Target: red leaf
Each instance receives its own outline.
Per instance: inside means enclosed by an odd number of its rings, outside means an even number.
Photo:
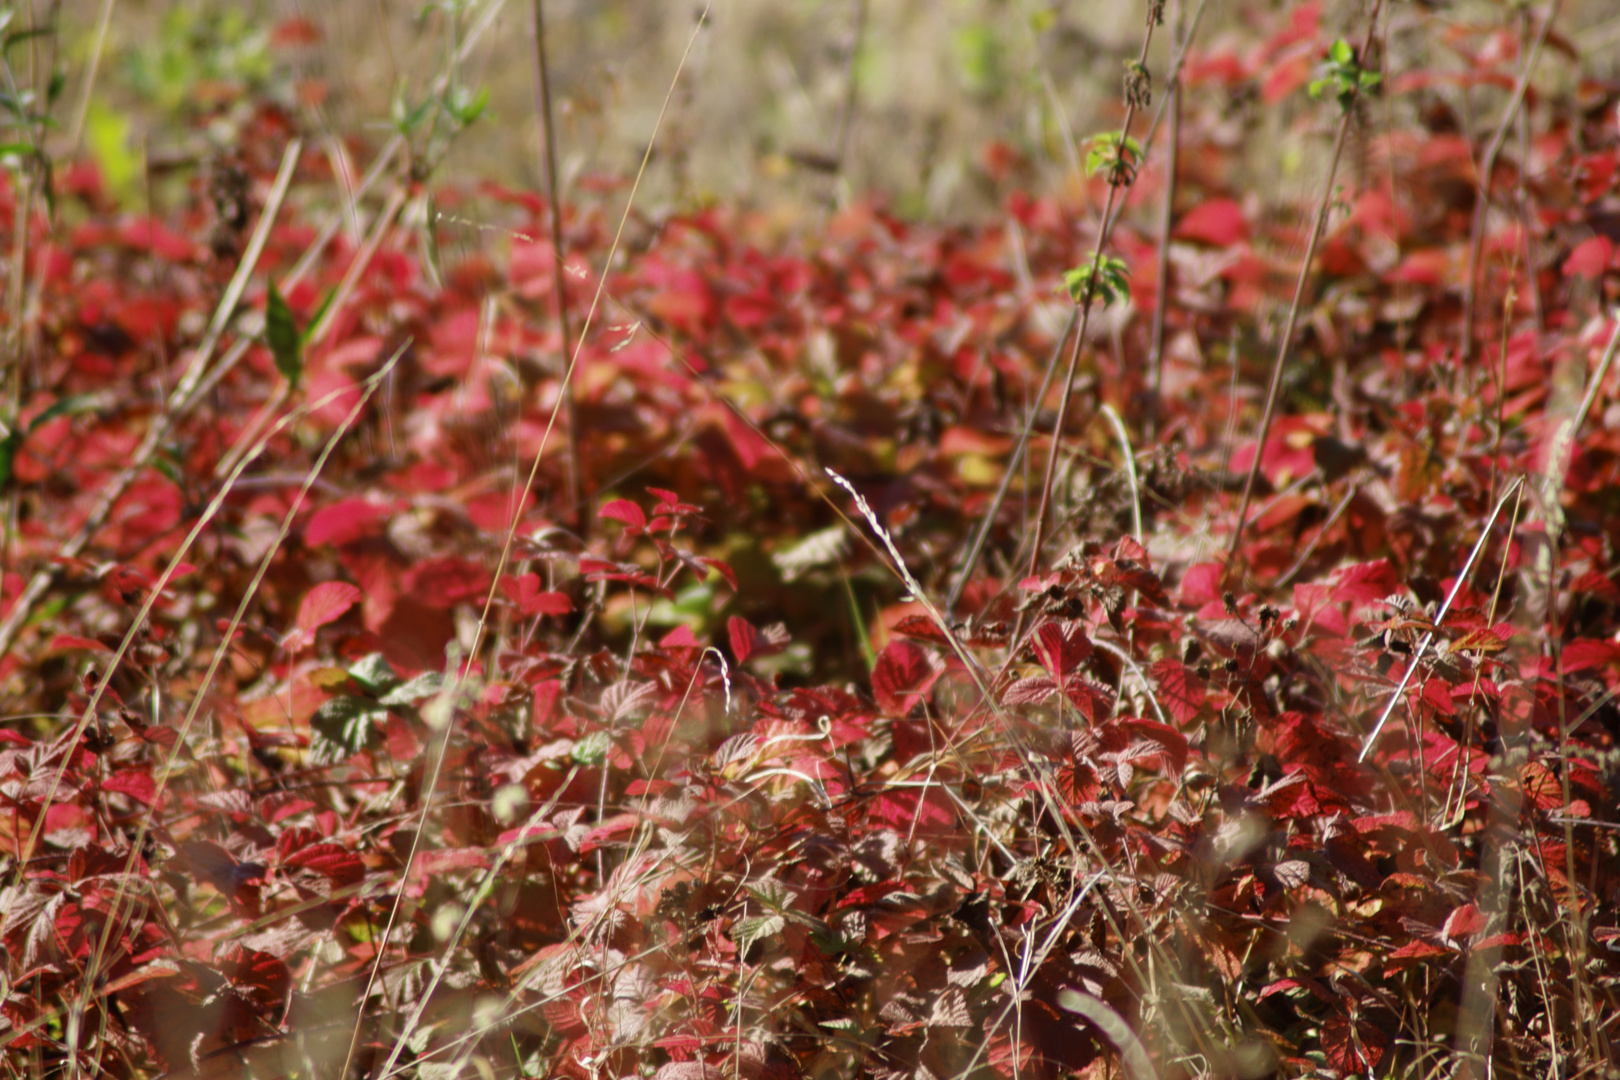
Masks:
[[[629,832],[639,824],[641,819],[637,814],[623,813],[608,817],[585,833],[580,842],[579,853],[584,855],[613,842],[615,837]]]
[[[1567,675],[1590,668],[1606,666],[1620,659],[1620,645],[1610,641],[1594,639],[1577,639],[1564,646],[1561,652],[1562,671]]]
[[[52,638],[47,648],[47,652],[54,653],[77,650],[86,650],[105,653],[110,653],[111,649],[100,641],[75,635],[65,634],[59,634]]]
[[[720,408],[718,414],[727,439],[744,469],[751,472],[773,452],[771,445],[758,432],[736,416],[730,409]]]
[[[297,619],[297,627],[307,638],[312,638],[315,630],[338,619],[363,596],[361,591],[353,585],[343,582],[327,582],[316,586],[306,595],[300,607]]]
[[[1189,567],[1183,576],[1180,585],[1180,596],[1183,603],[1200,606],[1208,603],[1221,601],[1223,568],[1220,563],[1210,562],[1197,564]]]
[[[738,591],[738,580],[731,566],[723,560],[702,556],[697,556],[696,561],[718,573],[725,579],[734,592]]]
[[[1390,952],[1385,959],[1389,961],[1425,961],[1435,957],[1451,955],[1444,947],[1422,940],[1413,940]],[[1385,968],[1386,972],[1404,965],[1393,964]]]
[[[542,590],[538,574],[528,573],[517,577],[507,576],[501,579],[500,585],[503,595],[520,610],[525,617],[540,615],[563,615],[572,611],[572,603],[565,594]]]
[[[200,840],[186,842],[180,845],[180,850],[194,876],[198,879],[206,882],[226,896],[235,896],[238,890],[249,882],[263,877],[264,868],[256,863],[240,863],[224,848],[210,841]]]
[[[899,640],[888,644],[878,657],[872,673],[872,685],[879,705],[894,715],[903,715],[930,690],[944,669],[944,662],[911,641]]]
[[[1479,932],[1485,928],[1487,920],[1474,904],[1470,903],[1457,907],[1447,917],[1441,929],[1442,936],[1452,941],[1458,942]]]
[[[1031,704],[1040,704],[1056,693],[1057,685],[1049,676],[1039,675],[1020,679],[1009,686],[1003,694],[1002,703],[1008,706]]]
[[[315,809],[317,805],[305,797],[285,792],[277,792],[269,795],[260,801],[260,814],[267,823],[275,824],[308,810]]]
[[[407,762],[415,760],[421,748],[421,741],[412,727],[397,715],[389,713],[384,724],[384,743],[388,750],[389,755],[395,762]]]
[[[1178,723],[1185,723],[1194,717],[1206,699],[1205,683],[1192,674],[1182,662],[1172,657],[1166,657],[1153,664],[1151,670],[1158,685],[1160,703]]]
[[[1174,236],[1178,239],[1195,241],[1218,247],[1233,247],[1247,238],[1247,225],[1240,205],[1232,199],[1218,198],[1203,202],[1191,210],[1174,229]]]
[[[1057,682],[1063,682],[1091,652],[1091,645],[1086,637],[1083,624],[1077,621],[1048,621],[1037,629],[1032,640],[1032,646],[1041,664]]]
[[[546,679],[534,686],[532,719],[536,726],[543,726],[551,719],[557,702],[562,692],[562,685],[557,679]]]
[[[150,773],[143,769],[131,768],[117,771],[101,781],[102,790],[125,794],[147,806],[152,806],[157,799],[157,788],[154,780]]]
[[[936,621],[925,615],[911,614],[903,617],[890,627],[891,632],[915,639],[943,645],[949,645],[949,639]]]
[[[1149,552],[1134,537],[1126,536],[1120,539],[1115,548],[1114,555],[1115,560],[1130,560],[1151,571],[1151,558]]]
[[[489,574],[483,566],[459,556],[446,555],[419,563],[405,575],[401,590],[427,607],[446,610],[461,602],[482,598],[489,586]]]
[[[1172,772],[1178,775],[1185,770],[1190,743],[1184,734],[1164,724],[1143,718],[1133,718],[1121,721],[1121,725],[1134,736],[1157,745],[1161,755]]]
[[[621,564],[585,556],[579,558],[579,572],[589,581],[603,580],[608,581],[619,581],[641,586],[660,592],[659,582],[651,575],[643,572],[632,564]],[[674,595],[668,589],[660,590],[669,595]]]
[[[910,832],[914,827],[919,831],[938,832],[955,826],[954,805],[938,786],[925,789],[905,788],[886,790],[873,800],[869,809],[869,817],[873,822],[885,824],[899,831]]]
[[[354,497],[342,500],[314,511],[305,527],[303,538],[305,547],[314,547],[329,543],[340,546],[362,539],[374,531],[374,526],[387,514],[384,508],[363,498]]]
[[[1268,105],[1274,104],[1289,96],[1309,81],[1311,72],[1310,58],[1302,54],[1296,54],[1282,60],[1271,70],[1262,83],[1261,92],[1262,100]]]
[[[644,531],[646,524],[645,514],[640,507],[626,499],[616,499],[605,504],[599,511],[599,517],[607,519],[617,520],[627,525],[627,535],[635,536]]]
[[[284,19],[274,25],[269,42],[273,48],[291,48],[316,44],[322,40],[322,32],[316,24],[304,18],[294,17]]]
[[[701,512],[698,506],[681,502],[677,493],[666,489],[649,487],[646,491],[659,499],[660,505],[655,509],[655,513],[662,515],[695,515]]]
[[[484,532],[503,533],[513,526],[514,518],[519,520],[534,507],[536,500],[533,492],[525,492],[521,513],[514,514],[516,500],[514,492],[502,490],[483,494],[467,500],[466,508],[469,520]]]
[[[1506,933],[1487,936],[1473,943],[1474,951],[1482,952],[1489,949],[1520,945],[1525,939],[1525,935],[1518,933]]]
[[[1343,1075],[1354,1073],[1368,1074],[1376,1069],[1389,1049],[1390,1034],[1384,1026],[1371,1022],[1365,1015],[1353,1018],[1345,1011],[1339,1011],[1328,1017],[1321,1029],[1321,1045],[1329,1065]]]
[[[162,958],[132,970],[120,977],[97,985],[98,992],[109,996],[122,991],[126,991],[154,978],[171,978],[181,973],[178,965],[173,959]],[[29,1044],[19,1041],[15,1044],[20,1048]]]
[[[1313,627],[1320,627],[1325,633],[1336,636],[1342,636],[1348,631],[1348,623],[1342,611],[1336,606],[1332,596],[1333,591],[1329,586],[1316,583],[1294,585],[1294,603],[1303,631],[1307,631]]]
[[[423,853],[419,859],[417,872],[424,877],[456,870],[469,869],[483,869],[489,866],[490,856],[486,848],[467,848],[440,849]]]
[[[1562,266],[1563,276],[1593,279],[1600,278],[1608,268],[1614,256],[1614,244],[1607,236],[1599,235],[1584,240],[1574,248]]]
[[[1372,562],[1349,565],[1336,572],[1332,595],[1335,602],[1350,601],[1353,607],[1383,599],[1398,589],[1398,581],[1394,569],[1387,560],[1380,559]]]
[[[357,854],[334,843],[316,843],[286,856],[282,861],[283,867],[304,868],[316,871],[329,879],[335,885],[341,887],[359,882],[364,879],[365,867]]]
[[[237,946],[221,966],[222,973],[257,1006],[268,1011],[277,1012],[285,1005],[292,982],[292,975],[286,964],[276,956],[262,951]]]
[[[835,906],[835,910],[843,910],[854,907],[865,907],[875,905],[885,897],[896,892],[904,892],[907,888],[905,882],[889,879],[875,884],[861,885],[852,888],[839,898]]]
[[[663,648],[703,648],[702,644],[695,637],[690,627],[684,624],[677,627],[659,641],[659,646]]]
[[[732,616],[728,621],[728,632],[733,653],[739,664],[745,664],[754,653],[758,637],[757,631],[750,623],[738,616]]]
[[[1100,717],[1107,716],[1112,709],[1114,701],[1112,692],[1105,686],[1088,680],[1083,677],[1076,676],[1069,679],[1063,686],[1064,693],[1088,721],[1097,722]]]

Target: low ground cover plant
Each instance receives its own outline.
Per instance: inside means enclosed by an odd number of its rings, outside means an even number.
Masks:
[[[0,615],[0,1046],[15,1075],[220,1076],[920,1077],[1613,1076],[1620,959],[1618,522],[1620,443],[1614,355],[1620,87],[1579,76],[1537,93],[1535,60],[1579,55],[1541,16],[1456,32],[1452,67],[1409,71],[1376,6],[1347,38],[1303,4],[1244,45],[1196,42],[1176,53],[1181,102],[1163,112],[1166,74],[1128,63],[1118,129],[1089,141],[1088,178],[1063,194],[1003,191],[1003,214],[979,225],[918,224],[859,201],[789,235],[747,207],[637,208],[628,181],[595,177],[563,204],[494,184],[446,187],[390,172],[390,142],[344,201],[337,163],[274,101],[200,172],[172,218],[118,209],[94,165],[25,162],[0,187],[0,251],[8,252]],[[1280,102],[1336,163],[1290,206],[1253,199],[1236,146]],[[1455,105],[1488,100],[1491,128]]]

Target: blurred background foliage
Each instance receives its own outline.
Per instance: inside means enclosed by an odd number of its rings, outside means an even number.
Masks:
[[[965,218],[995,209],[1005,184],[1045,191],[1073,180],[1076,138],[1118,122],[1123,61],[1138,54],[1147,4],[1134,0],[715,0],[690,53],[656,141],[645,206],[729,201],[788,211],[876,194],[904,216]],[[22,40],[6,52],[15,82],[43,87],[54,71],[61,87],[50,144],[89,150],[120,200],[143,199],[146,178],[184,169],[248,121],[254,100],[276,100],[308,131],[352,139],[431,119],[423,109],[430,80],[448,75],[461,103],[481,114],[437,165],[436,179],[481,180],[543,190],[542,137],[538,121],[532,0],[337,0],[63,0],[14,11],[14,25],[58,25],[59,35]],[[631,176],[640,161],[703,6],[702,0],[544,0],[562,179],[570,186],[591,175]],[[1389,54],[1444,66],[1444,31],[1498,24],[1515,5],[1497,0],[1395,0],[1389,25]],[[1274,106],[1232,101],[1233,141],[1245,140],[1258,184],[1288,184],[1301,166],[1295,119],[1327,115],[1297,95]],[[1296,0],[1207,0],[1196,40],[1201,49],[1242,53],[1301,6]],[[1620,78],[1620,10],[1609,0],[1566,0],[1557,25],[1599,78]],[[1320,5],[1329,28],[1356,20],[1363,5],[1336,1]],[[1148,64],[1161,90],[1173,35],[1158,34]],[[1197,0],[1168,0],[1171,19],[1190,16]],[[1543,64],[1537,79],[1557,80],[1560,64]]]

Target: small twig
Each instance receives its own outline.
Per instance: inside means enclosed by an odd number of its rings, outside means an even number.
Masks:
[[[1273,421],[1283,373],[1291,351],[1294,331],[1302,305],[1316,249],[1325,230],[1333,196],[1337,172],[1350,129],[1355,119],[1354,106],[1360,95],[1359,85],[1349,88],[1348,99],[1342,103],[1342,114],[1328,171],[1296,282],[1293,298],[1281,334],[1252,460],[1244,484],[1236,520],[1226,558],[1227,574],[1232,572],[1247,519],[1247,515],[1270,427]],[[1375,0],[1358,59],[1364,60],[1373,43],[1383,0]]]
[[[367,270],[381,245],[388,235],[405,203],[406,190],[402,184],[394,189],[374,224],[366,243],[349,267],[321,317],[306,330],[306,347],[321,342]],[[241,445],[254,436],[280,409],[292,392],[292,384],[284,380],[247,426]],[[228,453],[215,468],[215,476],[222,476],[234,467],[234,458]]]
[[[103,0],[102,9],[98,20],[89,60],[86,66],[80,99],[67,140],[69,159],[76,158],[81,150],[83,136],[93,92],[105,46],[114,0]]]
[[[856,0],[856,16],[854,32],[849,57],[844,100],[842,105],[834,150],[832,176],[834,185],[832,202],[836,201],[837,184],[843,179],[843,172],[858,102],[859,80],[859,60],[864,48],[868,22],[869,0]]]
[[[1363,762],[1396,706],[1431,643],[1438,633],[1456,597],[1466,582],[1473,565],[1489,538],[1495,522],[1510,495],[1514,494],[1523,481],[1520,477],[1501,496],[1482,530],[1478,539],[1434,620],[1435,629],[1426,633],[1412,656],[1400,681],[1380,717],[1366,737],[1357,760]]]
[[[672,79],[650,137],[600,274],[591,304],[562,379],[559,398],[565,398],[593,319],[601,303],[609,274],[665,118],[688,59],[712,7],[712,0],[707,0]],[[432,801],[439,782],[449,738],[456,725],[447,719],[428,751],[430,763],[424,776],[422,802],[399,880],[408,881],[420,855]],[[363,1029],[364,1006],[379,978],[389,942],[399,919],[404,897],[402,890],[390,905],[388,919],[376,941],[374,957],[366,977],[365,988],[340,1075],[348,1075]],[[519,520],[516,515],[508,528],[467,657],[476,658],[482,648],[501,579],[511,561]],[[560,399],[552,409],[515,506],[521,507],[535,483],[545,450],[563,405]],[[457,701],[471,665],[461,665],[449,701]]]
[[[1577,433],[1589,415],[1592,408],[1620,348],[1620,307],[1610,313],[1616,324],[1614,331],[1578,409],[1569,426],[1570,437]]]
[[[1337,522],[1360,489],[1356,486],[1352,485],[1288,570],[1278,578],[1273,587],[1279,589],[1286,587],[1308,562],[1321,540]]]
[[[37,570],[0,627],[0,656],[8,652],[16,636],[66,560],[76,558],[105,523],[114,506],[147,465],[169,431],[198,398],[196,390],[226,324],[262,250],[289,184],[301,145],[296,139],[286,150],[279,175],[243,260],[220,302],[213,321],[170,400],[169,408],[156,417],[128,465],[97,494],[97,499],[80,529],[58,550],[58,557]]]
[[[1179,74],[1178,70],[1173,72],[1167,82],[1165,107],[1169,116],[1169,144],[1166,154],[1164,189],[1160,215],[1160,240],[1157,254],[1155,307],[1152,325],[1152,338],[1149,361],[1149,390],[1148,425],[1150,437],[1156,432],[1161,409],[1162,370],[1169,289],[1171,233],[1174,221],[1174,205],[1177,188],[1181,123],[1181,102]],[[1179,47],[1182,39],[1182,13],[1178,2],[1175,18],[1175,32],[1173,36]]]
[[[543,11],[544,0],[533,0],[533,12],[540,119],[542,123],[548,196],[550,203],[550,228],[554,261],[554,292],[560,339],[560,356],[566,367],[571,341],[566,295],[565,253],[561,225],[562,209],[556,155],[556,131],[550,85]],[[571,382],[563,391],[569,462],[567,477],[569,505],[576,510],[575,528],[583,534],[589,531],[592,515],[581,499],[581,463],[576,398]]]
[[[1562,0],[1550,0],[1537,35],[1526,58],[1505,112],[1488,146],[1477,175],[1476,200],[1471,228],[1468,261],[1466,270],[1462,335],[1462,361],[1466,363],[1472,359],[1474,350],[1474,326],[1476,314],[1478,266],[1494,168],[1508,133],[1527,93],[1531,77],[1543,46],[1562,5]]]
[[[1110,405],[1104,404],[1100,410],[1111,423],[1121,444],[1123,461],[1131,496],[1134,534],[1138,544],[1145,544],[1142,522],[1140,495],[1132,445],[1125,427],[1117,413]]]
[[[1004,472],[1002,480],[984,516],[966,555],[958,576],[945,601],[944,609],[949,613],[954,610],[977,562],[1022,459],[1034,427],[1035,418],[1054,378],[1064,342],[1073,330],[1078,319],[1078,308],[1071,308],[1068,322],[1054,344],[1054,352],[1046,366],[1043,381],[1030,407],[1030,411]]]
[[[164,768],[156,773],[158,798],[174,772],[173,764],[200,710],[209,699],[207,689],[218,671],[270,565],[329,458],[406,350],[403,345],[379,371],[366,380],[363,390],[303,478],[272,545],[268,548],[249,587],[244,593],[186,713]],[[345,391],[335,390],[285,418],[272,431],[259,439],[198,519],[150,592],[101,678],[77,725],[78,737],[82,737],[119,666],[184,557],[226,501],[242,471],[266,449],[274,435],[321,406],[337,400]],[[116,929],[121,925],[119,910],[125,895],[122,891],[115,898],[112,911],[105,923],[84,982],[79,1009],[87,1008],[91,993],[102,981],[94,975],[105,958]],[[134,865],[141,856],[151,819],[142,817],[123,872],[126,878],[134,878]],[[44,806],[48,806],[65,771],[58,769],[30,840],[29,851],[37,844],[40,826],[45,820]]]
[[[1077,375],[1080,356],[1096,298],[1097,275],[1093,274],[1087,281],[1079,301],[1080,317],[1054,422],[1051,450],[1047,459],[1034,526],[1028,573],[1034,574],[1044,545],[1045,533],[1062,434]],[[1101,223],[1089,264],[1094,267],[1098,265],[1111,230],[1115,205],[1120,199],[1123,185],[1110,183],[1104,205]],[[1120,150],[1123,154],[1138,107],[1132,102],[1127,105],[1119,134]],[[1140,67],[1146,64],[1155,24],[1150,17],[1137,63]],[[1131,166],[1139,169],[1143,162],[1138,158]]]

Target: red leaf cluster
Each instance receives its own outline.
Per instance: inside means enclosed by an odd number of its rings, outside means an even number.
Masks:
[[[1260,441],[1250,353],[1290,294],[1308,208],[1257,206],[1227,159],[1235,119],[1269,103],[1311,134],[1302,93],[1326,47],[1320,4],[1297,5],[1252,49],[1194,48],[1188,58],[1175,222],[1156,219],[1165,177],[1150,154],[1112,240],[1144,284],[1162,251],[1167,276],[1082,348],[1089,379],[1068,417],[1037,396],[1064,312],[1050,289],[1091,253],[1099,223],[1092,203],[1009,192],[1000,222],[928,227],[858,204],[817,235],[783,239],[725,207],[633,220],[627,258],[603,268],[618,219],[590,196],[560,209],[571,325],[581,327],[601,271],[612,314],[585,334],[573,383],[563,385],[549,248],[518,238],[440,268],[420,229],[371,216],[374,244],[320,231],[329,167],[309,154],[252,280],[250,309],[278,282],[298,319],[332,296],[328,335],[309,344],[298,390],[240,317],[209,352],[201,341],[236,267],[193,239],[221,226],[204,191],[164,222],[122,215],[62,178],[72,229],[0,183],[0,250],[29,252],[28,359],[0,452],[9,516],[0,619],[16,615],[0,665],[2,1045],[40,1075],[463,1075],[726,1077],[1099,1075],[1144,1046],[1166,1075],[1385,1075],[1469,1053],[1505,1076],[1591,1073],[1611,1062],[1620,959],[1617,790],[1620,454],[1611,349],[1617,90],[1594,82],[1527,98],[1525,153],[1479,207],[1480,132],[1452,115],[1453,94],[1514,70],[1502,49],[1453,27],[1467,72],[1405,72],[1385,89],[1409,127],[1369,127],[1322,238],[1276,426]],[[435,195],[520,237],[551,235],[548,205],[493,188]],[[1041,464],[1061,454],[1050,547],[1027,561]],[[252,177],[265,188],[291,122],[268,109]],[[1260,483],[1232,564],[1222,561],[1250,461]],[[823,480],[829,467],[863,493],[882,537]],[[1142,437],[1128,471],[1101,404]],[[207,364],[205,395],[173,396],[188,362]],[[1161,314],[1159,379],[1146,375]]]

